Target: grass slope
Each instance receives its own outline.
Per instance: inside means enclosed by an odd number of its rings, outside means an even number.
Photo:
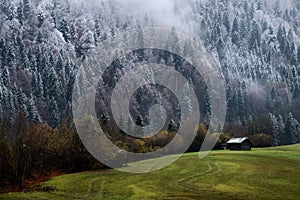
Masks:
[[[172,165],[162,170],[156,172],[145,174],[129,174],[113,170],[109,170],[100,172],[90,172],[67,175],[56,177],[43,184],[41,189],[51,189],[51,192],[12,193],[0,195],[0,199],[51,199],[55,200],[64,199],[106,199],[110,200],[127,199],[133,200],[138,199],[163,199],[168,200],[175,199],[179,200],[196,199],[220,199],[224,200],[229,199],[253,200],[264,199],[299,199],[300,193],[298,187],[300,184],[300,144],[291,146],[261,149],[255,149],[249,152],[213,151],[205,159],[200,160],[197,153],[186,154]]]

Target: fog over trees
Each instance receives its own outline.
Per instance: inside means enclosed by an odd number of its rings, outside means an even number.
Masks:
[[[300,31],[299,16],[300,2],[295,0],[285,1],[258,0],[252,1],[222,0],[204,1],[197,0],[181,1],[177,0],[155,1],[137,0],[115,1],[48,0],[1,0],[0,11],[0,113],[2,118],[8,119],[12,124],[15,120],[18,110],[22,109],[26,114],[29,123],[46,122],[53,127],[59,126],[66,119],[71,117],[71,101],[74,78],[79,65],[104,40],[128,29],[154,26],[172,29],[184,33],[201,40],[207,51],[218,58],[221,70],[226,82],[228,109],[224,132],[234,135],[253,135],[259,133],[264,133],[270,135],[274,138],[274,145],[288,144],[298,142],[300,113],[299,101],[300,95],[300,42],[299,37]],[[192,109],[189,104],[189,94],[182,100],[185,106]],[[205,113],[209,111],[209,99],[207,99]]]

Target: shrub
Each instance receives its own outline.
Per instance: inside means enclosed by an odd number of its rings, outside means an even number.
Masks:
[[[261,134],[257,134],[250,137],[250,138],[254,143],[256,147],[268,147],[272,146],[273,142],[273,137],[269,135],[262,133]]]

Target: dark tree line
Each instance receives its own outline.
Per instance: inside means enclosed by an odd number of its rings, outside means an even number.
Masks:
[[[30,181],[37,182],[43,177],[49,177],[53,174],[71,173],[94,169],[100,169],[107,168],[90,155],[84,147],[79,138],[76,131],[70,123],[66,122],[55,129],[46,124],[28,124],[26,114],[21,108],[17,114],[17,118],[14,123],[10,123],[8,119],[1,119],[0,122],[0,173],[0,192],[4,191],[25,189],[29,189],[34,185],[30,185]]]

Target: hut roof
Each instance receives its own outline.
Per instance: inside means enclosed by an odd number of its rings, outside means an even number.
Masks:
[[[232,138],[226,143],[229,144],[241,144],[247,141],[251,141],[249,142],[252,143],[254,146],[254,144],[248,137],[245,137],[241,138]]]

